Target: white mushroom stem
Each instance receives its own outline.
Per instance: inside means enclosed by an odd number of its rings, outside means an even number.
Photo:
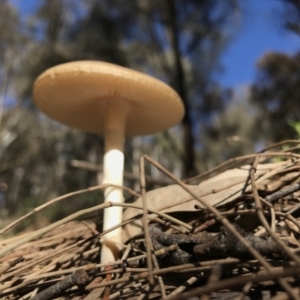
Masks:
[[[128,109],[128,106],[121,100],[119,101],[114,101],[110,102],[105,111],[105,126],[104,135],[105,143],[104,166],[104,173],[103,184],[112,184],[122,186],[123,182],[124,156],[124,145],[126,121]],[[120,227],[102,237],[101,263],[112,262],[116,260],[120,251],[120,246],[122,241],[121,234],[122,227]],[[107,230],[122,222],[122,213],[123,211],[121,207],[111,207],[104,210],[103,230]],[[104,192],[105,198],[105,202],[115,202],[120,203],[124,202],[122,189],[114,187],[107,187]]]
[[[136,71],[104,62],[90,61],[77,61],[56,66],[47,70],[39,76],[35,82],[33,90],[34,100],[37,106],[46,114],[57,121],[69,126],[92,133],[104,135],[105,143],[104,168],[103,184],[123,185],[124,156],[123,152],[125,133],[129,136],[147,135],[167,129],[180,121],[184,114],[183,104],[177,93],[165,84],[154,78]],[[103,247],[101,257],[102,262],[112,262],[118,257],[121,243],[121,228],[106,235],[102,238]],[[114,226],[119,225],[122,220],[122,208],[114,207],[104,210],[104,230],[110,229]],[[108,187],[105,191],[105,202],[123,202],[122,189],[114,187]]]

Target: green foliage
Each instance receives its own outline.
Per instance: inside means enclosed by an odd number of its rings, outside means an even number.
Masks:
[[[299,121],[300,117],[299,94],[300,96],[300,76],[299,72],[300,64],[300,52],[293,56],[289,56],[285,54],[277,53],[268,53],[258,62],[259,74],[257,82],[253,85],[252,94],[252,103],[257,107],[259,114],[258,116],[260,121],[257,125],[257,129],[266,140],[270,142],[275,142],[290,138],[297,138],[296,132],[289,124],[289,122],[293,123]]]
[[[296,131],[297,135],[297,138],[300,139],[300,121],[295,122],[291,122],[290,120],[289,125]]]
[[[251,102],[258,111],[257,117],[258,121],[256,125],[256,130],[259,134],[260,138],[264,140],[266,144],[279,141],[286,139],[295,139],[299,138],[299,127],[298,123],[300,119],[300,108],[299,104],[300,86],[300,52],[290,55],[282,53],[273,53],[271,52],[264,55],[259,61],[257,65],[258,71],[258,76],[252,87]],[[282,4],[281,10],[276,13],[280,18],[276,18],[277,22],[287,30],[300,36],[300,3],[296,0],[281,0]]]

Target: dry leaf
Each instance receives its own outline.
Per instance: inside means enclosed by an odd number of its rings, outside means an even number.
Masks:
[[[233,201],[242,195],[249,175],[250,165],[246,165],[239,168],[228,170],[202,182],[198,185],[187,185],[196,195],[205,201],[217,207]],[[191,212],[196,211],[195,205],[203,209],[203,206],[179,185],[171,185],[166,187],[161,188],[147,192],[146,195],[147,208],[158,210],[166,213],[175,212]],[[127,241],[130,238],[142,232],[143,227],[140,220],[137,220],[123,227],[123,242]],[[257,168],[256,176],[258,176],[276,168],[279,164],[275,163],[273,164],[260,164]],[[124,212],[123,220],[127,220],[141,213],[141,210],[130,208]],[[138,198],[134,203],[142,208],[142,199]],[[250,187],[246,190],[249,191]]]

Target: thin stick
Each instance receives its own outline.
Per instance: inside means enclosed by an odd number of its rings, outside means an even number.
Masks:
[[[202,278],[202,276],[198,275],[197,275],[190,278],[186,281],[180,286],[173,291],[165,297],[166,300],[171,298],[173,296],[180,294],[185,290],[191,286]]]
[[[286,141],[282,141],[271,145],[267,147],[260,151],[260,152],[264,152],[277,147],[288,144],[299,144],[300,142],[299,140],[284,140]]]
[[[100,299],[100,297],[104,289],[105,288],[99,288],[91,291],[83,300],[96,300]],[[93,281],[87,285],[87,287],[92,284],[97,284],[101,283],[104,279],[101,277],[95,277]]]
[[[300,183],[296,183],[296,184],[291,185],[282,190],[277,191],[274,193],[270,195],[266,196],[266,200],[270,202],[272,202],[283,197],[291,194],[295,192],[300,189]],[[299,165],[297,168],[299,169]]]
[[[108,208],[112,206],[119,206],[127,208],[130,207],[142,210],[142,207],[129,203],[119,203],[107,202],[102,204],[76,212],[76,213],[72,214],[65,218],[47,226],[28,235],[7,246],[0,249],[0,258],[4,256],[5,254],[21,245],[22,245],[36,238],[38,238],[44,234],[64,224],[82,216],[102,209]],[[148,211],[155,214],[160,216],[163,218],[167,219],[175,224],[185,226],[188,230],[192,227],[184,223],[162,212],[157,211],[153,209],[148,208]],[[119,224],[100,234],[103,235],[126,223],[132,220],[128,220]]]
[[[237,299],[235,300],[244,300],[245,296],[248,294],[251,289],[253,285],[253,283],[251,282],[247,282],[249,283],[246,283],[237,297]]]
[[[207,285],[212,285],[217,282],[218,282],[222,273],[222,269],[220,265],[214,265],[211,270],[211,273],[207,281]],[[201,300],[209,300],[210,298],[209,293],[206,294],[204,293],[201,298]]]
[[[71,162],[71,166],[78,168],[80,168],[95,172],[99,172],[103,171],[103,166],[94,164],[86,161],[72,160]],[[158,185],[162,186],[163,185],[167,185],[171,184],[171,181],[163,179],[156,179],[150,176],[145,175],[147,182]],[[140,177],[128,172],[124,172],[124,178],[129,179],[127,180],[139,181],[140,179]]]
[[[109,299],[116,299],[114,298],[120,299],[121,295],[122,296],[124,300],[124,295],[135,292],[135,290],[140,290],[145,281],[144,279],[144,281],[140,281],[139,283],[134,284],[127,288],[125,288],[122,290],[116,292],[112,294],[111,294]],[[96,298],[94,300],[98,299],[100,298]]]
[[[207,285],[182,294],[173,296],[168,300],[183,300],[188,299],[192,297],[224,289],[236,287],[247,284],[249,282],[259,282],[269,280],[273,280],[277,278],[282,277],[294,276],[299,274],[299,269],[295,268],[288,268],[284,269],[280,268],[272,268],[272,273],[261,272],[261,274],[255,275],[252,274],[250,275],[241,276],[222,280],[218,282],[216,282],[212,285]],[[298,299],[300,298],[295,298]]]
[[[270,227],[273,232],[275,232],[277,220],[276,219],[275,211],[274,206],[264,199],[260,197],[261,198],[259,198],[261,202],[265,204],[265,205],[269,207],[270,211],[271,221],[271,225]]]
[[[146,190],[145,173],[144,158],[142,155],[140,158],[140,185],[142,194],[143,212],[143,217],[142,221],[143,221],[145,240],[146,246],[147,261],[147,265],[149,270],[149,285],[154,286],[153,268],[151,254],[151,245],[149,232],[148,225],[147,214],[148,216],[146,197]]]
[[[210,170],[192,178],[185,180],[185,183],[190,182],[195,180],[202,181],[209,178],[214,174],[218,174],[220,172],[228,169],[232,167],[237,167],[246,163],[248,161],[247,160],[255,158],[258,155],[262,157],[270,157],[278,156],[291,157],[300,158],[300,155],[290,152],[266,152],[268,153],[252,154],[246,155],[230,159]]]
[[[160,289],[161,289],[161,293],[162,299],[165,299],[166,295],[165,285],[164,284],[162,276],[158,276],[160,275],[156,276],[158,277],[158,281]],[[151,249],[152,253],[153,251],[152,256],[153,264],[155,269],[158,270],[160,269],[159,266],[156,255],[153,253],[155,253],[152,242],[150,239]]]
[[[121,188],[127,191],[133,195],[137,197],[140,197],[140,195],[132,190],[123,186],[117,186],[109,184],[101,184],[103,185],[99,185],[85,189],[73,192],[60,196],[49,201],[35,208],[31,211],[18,219],[11,223],[1,230],[0,229],[0,234],[2,234],[14,227],[18,224],[25,219],[38,212],[53,204],[57,202],[68,198],[76,195],[80,195],[80,194],[93,192],[98,190],[102,190],[108,187],[112,186]]]
[[[296,257],[296,261],[298,265],[299,266],[300,266],[298,257],[294,254],[288,249],[287,248],[281,240],[279,240],[275,233],[272,231],[263,213],[263,211],[255,182],[255,173],[257,165],[259,160],[259,156],[256,156],[255,160],[254,160],[252,168],[250,170],[250,178],[252,186],[254,201],[255,199],[255,205],[257,212],[259,218],[262,224],[278,245],[290,255],[290,253],[293,254],[289,257]],[[298,296],[293,292],[292,288],[288,282],[283,278],[279,277],[280,278],[277,278],[278,283],[284,288],[291,298],[297,300]],[[270,264],[266,261],[265,260],[264,265],[264,266],[268,272],[269,273],[270,273],[272,268]]]

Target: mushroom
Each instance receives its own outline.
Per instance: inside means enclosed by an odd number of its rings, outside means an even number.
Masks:
[[[48,69],[38,77],[34,84],[33,91],[34,100],[38,108],[51,118],[64,124],[91,133],[103,135],[105,144],[103,184],[123,185],[124,151],[124,142],[125,136],[148,135],[164,130],[176,124],[182,119],[184,112],[182,101],[176,92],[166,84],[154,78],[139,72],[109,63],[93,61],[77,61],[59,65]],[[113,262],[119,254],[121,242],[121,227],[109,233],[102,239],[101,262]],[[103,231],[122,223],[122,207],[111,207],[104,210]],[[115,202],[119,203],[124,201],[121,188],[107,187],[104,192],[105,201]]]

